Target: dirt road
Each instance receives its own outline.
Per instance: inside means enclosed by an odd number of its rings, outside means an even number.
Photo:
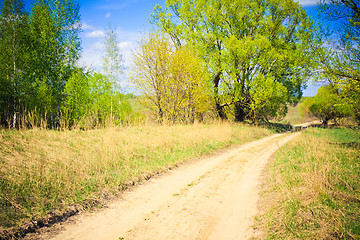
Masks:
[[[281,135],[277,134],[227,151],[212,157],[190,163],[159,177],[152,179],[128,192],[124,193],[120,199],[110,204],[108,208],[95,213],[77,216],[74,222],[65,224],[62,231],[55,236],[43,236],[44,239],[83,239],[89,240],[108,239],[157,239],[247,239],[252,233],[251,227],[252,219],[256,212],[256,206],[258,199],[258,191],[259,177],[263,168],[272,154],[282,145],[300,133]]]

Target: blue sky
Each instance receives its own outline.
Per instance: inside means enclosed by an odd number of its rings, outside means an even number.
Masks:
[[[80,61],[80,65],[90,67],[94,69],[100,69],[102,62],[102,57],[104,54],[104,42],[105,30],[109,23],[117,29],[118,44],[124,60],[125,67],[129,67],[131,63],[131,52],[136,48],[142,34],[149,31],[155,27],[148,23],[155,4],[164,5],[165,0],[79,0],[80,4],[80,9],[82,28],[81,38],[83,51]],[[318,19],[317,12],[315,8],[317,0],[299,0],[307,12],[316,20]],[[309,81],[308,87],[304,92],[304,96],[311,96],[315,95],[318,88]],[[127,83],[124,79],[122,85],[126,88]]]
[[[80,0],[81,11],[81,15],[83,30],[81,34],[83,50],[83,56],[81,62],[88,66],[92,65],[95,69],[102,65],[102,57],[104,54],[104,40],[105,30],[109,23],[117,29],[117,35],[121,52],[125,61],[125,65],[129,66],[131,58],[131,51],[135,49],[142,33],[150,31],[153,27],[149,22],[149,19],[155,4],[163,4],[165,1],[141,0],[89,0]]]

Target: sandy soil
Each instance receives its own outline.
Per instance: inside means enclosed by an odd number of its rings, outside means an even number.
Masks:
[[[109,239],[158,239],[244,239],[248,239],[253,233],[251,227],[257,204],[259,179],[262,170],[270,157],[279,147],[300,133],[282,135],[278,134],[226,151],[220,154],[184,165],[166,174],[148,181],[123,194],[121,198],[110,204],[107,208],[97,212],[78,215],[73,220],[60,226],[61,232],[46,233],[41,239],[84,239],[88,240]]]

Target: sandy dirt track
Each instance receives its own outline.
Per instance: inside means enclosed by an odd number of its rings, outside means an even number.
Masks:
[[[269,158],[281,146],[299,134],[278,134],[255,141],[210,157],[184,165],[161,176],[150,180],[123,194],[120,199],[113,202],[106,208],[95,213],[81,214],[72,221],[63,225],[61,232],[44,234],[41,239],[84,239],[88,240],[109,239],[157,239],[244,239],[248,239],[252,234],[251,226],[253,217],[256,213],[256,209],[258,198],[259,177]]]

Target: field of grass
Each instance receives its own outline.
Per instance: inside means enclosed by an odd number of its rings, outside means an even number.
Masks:
[[[288,112],[286,116],[281,122],[282,123],[288,123],[292,125],[301,124],[301,123],[310,122],[311,122],[317,119],[316,118],[307,116],[301,116],[298,106],[289,106]]]
[[[342,128],[331,129],[310,128],[299,137],[278,151],[274,159],[268,166],[264,181],[264,188],[259,206],[262,212],[257,217],[256,227],[262,235],[260,239],[360,239],[360,131]]]
[[[173,167],[184,161],[213,151],[217,149],[254,140],[272,134],[270,130],[264,128],[224,123],[215,123],[211,124],[203,124],[168,126],[143,126],[103,129],[87,131],[58,131],[34,129],[30,130],[0,130],[0,233],[19,228],[23,224],[28,222],[45,224],[44,219],[49,216],[60,216],[70,208],[77,207],[84,208],[98,204],[106,197],[115,195],[129,186],[148,178],[152,175]]]

